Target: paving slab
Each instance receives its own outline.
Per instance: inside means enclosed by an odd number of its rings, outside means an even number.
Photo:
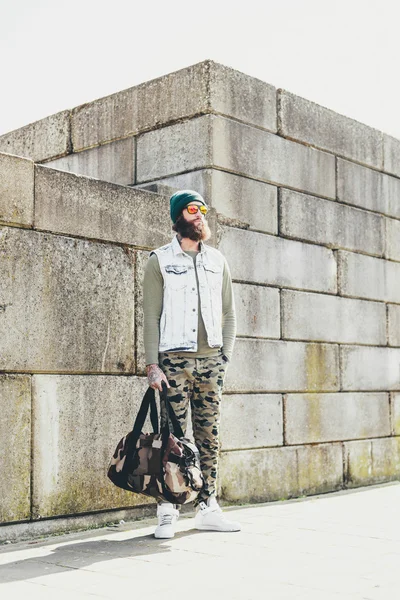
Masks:
[[[179,589],[190,589],[190,599],[203,600],[205,588],[209,599],[253,600],[261,596],[281,600],[377,600],[397,597],[400,576],[398,568],[400,556],[400,521],[395,517],[400,499],[400,481],[287,501],[224,508],[228,516],[242,523],[242,532],[232,533],[200,532],[194,529],[193,513],[184,513],[178,522],[176,536],[170,540],[157,540],[152,536],[156,519],[122,523],[117,526],[0,546],[0,593],[2,598],[23,595],[36,599],[58,598],[62,599],[116,598],[125,592],[145,593],[146,599],[154,600],[162,595],[167,598],[173,597]]]

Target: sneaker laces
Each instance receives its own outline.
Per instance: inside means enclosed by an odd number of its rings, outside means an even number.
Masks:
[[[173,515],[170,513],[165,513],[160,515],[160,526],[167,525],[171,525],[173,521]]]

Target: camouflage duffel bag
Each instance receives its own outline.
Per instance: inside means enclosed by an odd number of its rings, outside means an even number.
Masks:
[[[181,427],[166,394],[166,384],[159,396],[165,403],[169,417],[168,421],[172,423],[173,434],[170,430],[169,422],[159,432],[158,415],[154,389],[149,387],[143,399],[132,431],[120,440],[110,462],[107,474],[110,480],[117,486],[129,491],[154,497],[160,501],[165,501],[177,504],[182,504],[193,501],[198,495],[204,485],[204,481],[200,468],[200,458],[198,450],[194,443],[184,437]],[[149,409],[153,432],[145,434],[142,431]]]

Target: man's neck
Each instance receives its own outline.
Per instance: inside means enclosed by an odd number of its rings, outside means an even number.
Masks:
[[[200,243],[201,242],[192,240],[189,238],[181,237],[178,233],[177,238],[183,251],[200,251]]]

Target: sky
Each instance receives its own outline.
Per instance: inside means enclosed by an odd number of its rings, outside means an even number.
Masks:
[[[400,3],[396,0],[229,0],[203,0],[198,3],[187,0],[0,0],[0,54],[1,58],[0,135],[50,115],[116,92],[207,59],[211,59],[294,93],[394,136],[400,138],[400,81],[399,74],[400,40],[399,29]]]

